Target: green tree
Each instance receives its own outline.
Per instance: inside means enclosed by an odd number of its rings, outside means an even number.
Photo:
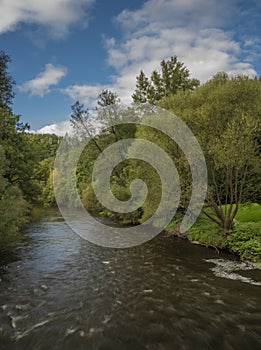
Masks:
[[[114,136],[115,142],[116,142],[125,138],[131,138],[135,137],[135,133],[136,129],[134,124],[128,123],[124,123],[124,118],[128,117],[134,110],[123,105],[117,93],[107,89],[102,91],[99,95],[98,104],[99,107],[96,108],[96,112],[97,114],[96,119],[100,125],[100,134],[104,133],[109,133]]]
[[[77,136],[80,137],[86,138],[87,137],[92,139],[92,141],[99,151],[99,152],[103,152],[97,141],[95,137],[95,131],[94,126],[91,122],[92,117],[91,116],[89,110],[84,108],[84,105],[82,104],[78,101],[77,101],[71,106],[72,112],[70,117],[70,121]]]
[[[205,155],[209,176],[209,183],[206,201],[206,207],[203,211],[207,217],[219,225],[225,234],[229,233],[233,226],[234,219],[237,213],[240,203],[252,200],[252,193],[253,179],[255,179],[255,191],[260,194],[260,149],[258,145],[258,135],[260,135],[261,105],[261,85],[260,80],[239,76],[230,79],[225,73],[220,73],[192,93],[181,93],[168,97],[161,102],[161,106],[172,111],[187,123],[199,141]]]
[[[21,191],[17,185],[13,185],[9,183],[5,176],[8,166],[8,162],[5,156],[5,152],[3,147],[0,143],[0,241],[8,241],[10,237],[14,237],[18,232],[21,226],[27,222],[27,216],[29,208],[28,203],[24,200],[23,195]]]
[[[160,64],[161,68],[161,73],[155,70],[151,73],[150,80],[142,70],[137,78],[136,83],[136,89],[132,96],[134,102],[141,103],[146,103],[155,104],[163,98],[172,94],[176,94],[179,90],[186,91],[191,91],[195,89],[199,84],[199,80],[195,79],[190,79],[190,74],[189,70],[185,67],[183,63],[179,61],[175,55],[168,60],[162,60]]]
[[[78,190],[82,198],[84,204],[90,211],[101,212],[116,219],[123,221],[134,222],[136,215],[123,215],[109,211],[100,204],[95,195],[92,184],[92,174],[93,166],[98,156],[110,145],[125,138],[134,138],[136,129],[134,124],[124,123],[124,118],[130,113],[129,109],[123,106],[117,94],[110,90],[104,90],[98,95],[97,107],[91,114],[78,100],[72,107],[71,122],[76,133],[83,141],[85,137],[91,138],[91,140],[81,154],[78,164],[76,173]],[[127,200],[130,196],[130,191],[128,185],[129,179],[129,175],[128,171],[129,163],[123,161],[114,169],[111,178],[111,188],[116,197],[122,200]],[[97,182],[101,181],[102,173],[100,177],[94,180]],[[97,126],[95,131],[94,125]]]
[[[7,108],[2,107],[0,110],[0,144],[4,147],[7,164],[5,176],[9,183],[18,186],[27,200],[33,202],[37,197],[39,193],[39,187],[33,176],[33,171],[37,163],[37,154],[36,154],[28,141],[28,134],[23,131],[18,131],[16,127],[19,117],[12,114],[12,112]]]
[[[113,124],[115,120],[117,120],[120,114],[121,107],[121,103],[120,99],[116,93],[111,91],[111,90],[106,89],[101,92],[98,97],[99,98],[97,103],[99,107],[96,108],[97,114],[97,119],[100,123],[101,125],[101,129],[105,131],[109,128],[109,132],[110,132],[114,135],[115,139],[115,141],[118,141],[121,137],[119,134],[119,127],[110,124]]]
[[[6,108],[11,106],[13,101],[14,95],[13,89],[14,81],[10,74],[8,72],[8,64],[11,60],[9,56],[7,55],[2,51],[0,51],[0,108]]]
[[[104,107],[116,105],[120,103],[120,99],[116,93],[110,90],[106,89],[104,90],[102,90],[102,91],[98,96],[99,99],[97,103],[98,103],[99,106],[103,108]]]
[[[0,189],[0,232],[1,240],[4,240],[18,232],[20,228],[28,219],[27,214],[28,214],[29,202],[33,202],[38,188],[37,184],[33,181],[32,175],[35,164],[35,157],[33,152],[26,140],[26,135],[25,131],[28,126],[19,122],[19,116],[13,114],[11,107],[14,95],[13,90],[14,81],[8,72],[8,64],[10,60],[9,56],[2,52],[0,54],[0,146],[1,150],[0,155],[0,161],[1,165],[0,178],[1,182]]]

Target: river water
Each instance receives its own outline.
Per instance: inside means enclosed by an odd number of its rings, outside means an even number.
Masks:
[[[255,270],[247,264],[242,264],[233,256],[190,244],[186,241],[162,234],[142,245],[127,249],[113,249],[96,246],[77,236],[67,225],[57,211],[49,211],[40,221],[32,223],[27,228],[25,234],[28,238],[25,242],[16,244],[11,250],[0,250],[0,349],[24,349],[29,350],[46,349],[102,349],[107,350],[174,349],[241,349],[261,349],[261,277],[260,270]]]

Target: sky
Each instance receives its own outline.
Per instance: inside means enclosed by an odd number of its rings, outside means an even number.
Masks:
[[[0,0],[0,48],[13,59],[8,69],[16,82],[15,90],[14,113],[21,115],[21,120],[30,124],[32,130],[39,132],[54,132],[61,135],[68,131],[71,106],[77,99],[90,109],[96,106],[98,94],[104,89],[111,89],[119,95],[123,103],[131,103],[131,96],[134,91],[136,78],[141,69],[148,75],[155,69],[159,69],[161,61],[175,55],[189,69],[191,76],[205,82],[218,72],[224,71],[231,75],[244,74],[252,77],[261,76],[261,0],[253,0],[109,0]]]

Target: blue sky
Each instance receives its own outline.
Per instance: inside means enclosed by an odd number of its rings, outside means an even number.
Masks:
[[[10,71],[16,81],[14,108],[14,112],[21,115],[21,120],[29,122],[33,130],[62,133],[68,128],[68,120],[72,103],[78,99],[91,109],[95,105],[98,93],[105,88],[109,88],[117,92],[123,101],[127,103],[131,101],[131,95],[135,87],[135,78],[142,68],[147,74],[159,67],[160,60],[176,55],[188,67],[193,77],[206,81],[219,71],[225,71],[231,75],[246,74],[252,77],[261,75],[261,0],[240,1],[236,0],[109,0],[0,0],[0,49],[5,51],[12,59]]]

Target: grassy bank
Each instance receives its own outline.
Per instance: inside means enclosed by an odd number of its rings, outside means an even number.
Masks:
[[[240,256],[241,258],[250,260],[257,263],[261,267],[261,206],[255,203],[253,204],[247,204],[241,205],[235,219],[235,224],[233,230],[229,235],[225,236],[222,234],[217,225],[212,222],[202,214],[199,217],[194,225],[189,231],[186,236],[192,243],[196,243],[219,249],[224,249]],[[166,231],[175,234],[179,223],[178,221],[173,221],[167,226]]]

